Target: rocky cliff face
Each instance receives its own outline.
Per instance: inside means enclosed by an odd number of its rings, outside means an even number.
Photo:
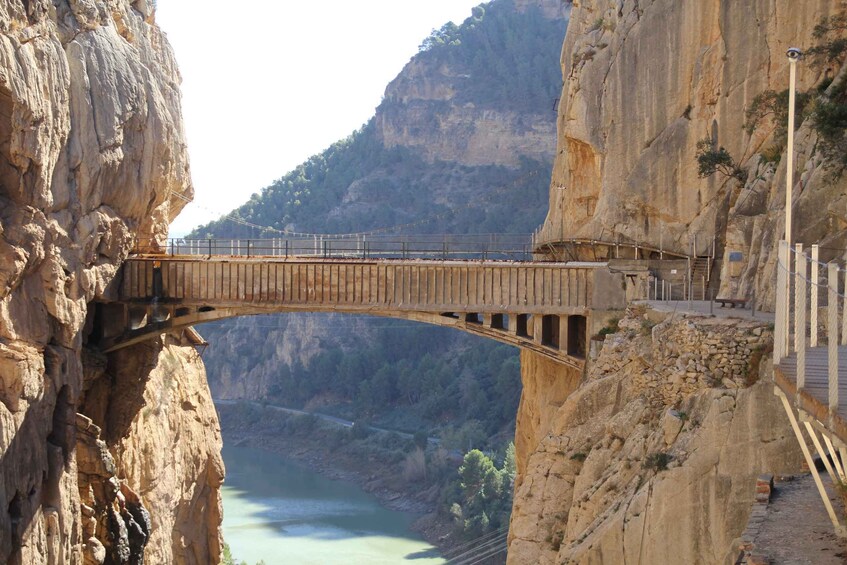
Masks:
[[[214,414],[203,380],[202,367],[189,349],[171,341],[155,354],[141,347],[107,359],[86,345],[87,335],[97,330],[94,301],[108,299],[115,274],[135,240],[161,239],[184,201],[173,195],[192,196],[179,105],[179,76],[168,43],[153,21],[152,7],[144,0],[9,1],[0,6],[0,472],[0,561],[12,563],[69,563],[136,562],[145,553],[152,562],[204,563],[218,559],[218,486],[222,475]],[[192,434],[186,442],[184,423],[194,420],[212,427],[210,432]],[[202,509],[194,526],[183,526],[186,505]],[[171,388],[159,388],[161,379],[171,379]],[[170,473],[155,473],[159,466],[169,468]]]
[[[776,165],[760,155],[773,143],[773,125],[763,124],[750,134],[741,127],[754,98],[766,90],[784,91],[788,86],[787,47],[813,45],[812,30],[821,18],[838,12],[841,3],[824,0],[762,0],[690,2],[667,0],[621,0],[615,2],[576,0],[561,59],[565,80],[559,114],[559,147],[551,186],[550,209],[540,240],[554,242],[566,236],[640,241],[688,252],[695,233],[700,243],[698,254],[717,236],[723,295],[749,296],[753,289],[765,303],[771,302],[775,249],[784,226],[785,154]],[[816,135],[805,124],[798,130],[795,188],[795,240],[809,243],[821,242],[844,248],[846,178],[835,179],[826,173]],[[696,144],[706,136],[725,148],[748,174],[743,186],[721,175],[698,179]],[[815,70],[802,61],[798,68],[798,89],[808,89],[839,69]],[[729,268],[728,252],[740,252],[743,260]]]
[[[518,470],[510,534],[509,563],[724,563],[730,558],[750,512],[756,476],[763,472],[787,472],[798,468],[802,459],[787,420],[773,395],[767,352],[773,338],[764,323],[662,314],[633,309],[620,323],[620,331],[609,337],[582,384],[556,367],[525,351],[522,355],[524,392],[519,413],[517,442]]]

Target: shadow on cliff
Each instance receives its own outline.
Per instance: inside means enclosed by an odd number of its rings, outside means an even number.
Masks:
[[[32,536],[40,509],[45,521],[48,554],[53,556],[56,562],[61,561],[61,545],[73,524],[60,524],[59,511],[62,507],[61,478],[69,462],[74,437],[75,423],[74,410],[68,399],[68,386],[63,386],[57,395],[49,386],[40,399],[30,401],[23,419],[14,432],[8,447],[0,456],[0,475],[3,479],[0,515],[0,562],[14,564],[23,563],[22,539]],[[51,345],[45,349],[48,378],[50,370]],[[59,555],[51,555],[58,550]]]

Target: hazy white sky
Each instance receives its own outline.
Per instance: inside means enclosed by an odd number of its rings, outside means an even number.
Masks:
[[[218,0],[158,0],[156,18],[174,48],[182,76],[183,109],[196,196],[171,226],[171,236],[182,236],[195,226],[217,218],[240,204],[303,161],[354,131],[372,116],[388,82],[396,76],[431,31],[449,21],[461,23],[482,0],[332,0],[297,2],[261,0],[240,4]]]

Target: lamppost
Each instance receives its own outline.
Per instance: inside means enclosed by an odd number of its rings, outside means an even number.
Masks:
[[[788,49],[787,54],[789,62],[789,88],[787,154],[786,187],[785,224],[785,240],[790,247],[792,240],[792,197],[793,175],[793,156],[795,109],[796,62],[801,58],[802,54],[800,49],[792,47]]]

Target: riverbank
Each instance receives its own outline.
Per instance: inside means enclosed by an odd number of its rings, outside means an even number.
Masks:
[[[419,515],[411,529],[445,553],[462,543],[461,537],[456,534],[452,518],[444,512],[438,512],[438,504],[445,477],[456,472],[460,462],[447,456],[431,445],[426,456],[428,460],[436,460],[436,472],[427,476],[426,469],[415,468],[415,453],[418,448],[412,439],[393,433],[370,433],[327,422],[313,416],[293,414],[252,403],[221,404],[217,405],[225,444],[256,448],[274,452],[297,461],[327,478],[354,483],[377,498],[385,508]]]

